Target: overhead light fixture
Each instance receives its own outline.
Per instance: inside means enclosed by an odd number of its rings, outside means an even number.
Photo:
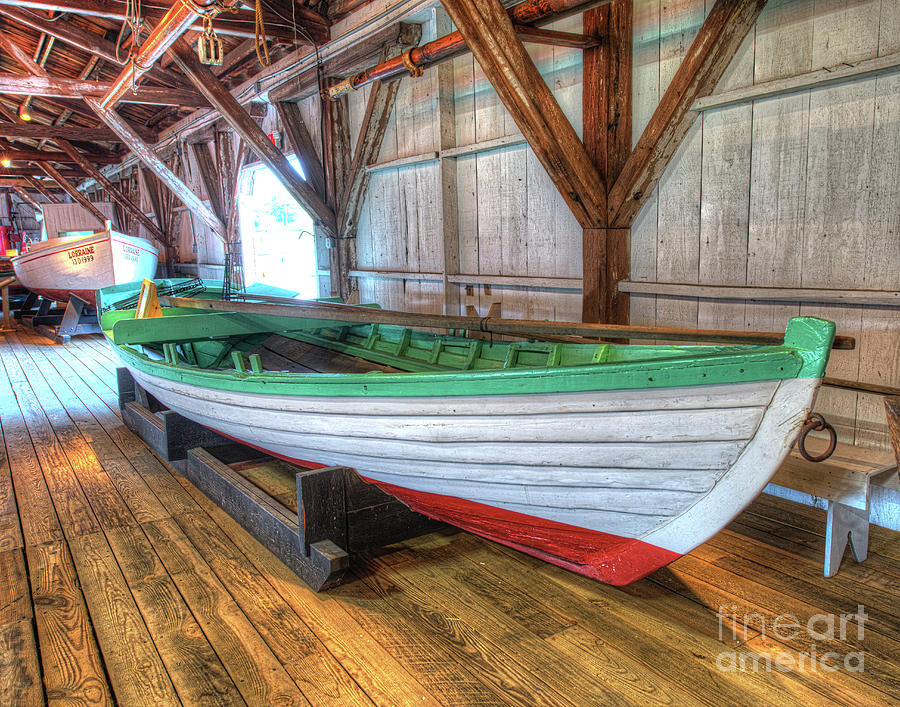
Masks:
[[[8,155],[4,153],[4,154],[0,155],[0,165],[4,168],[9,168],[12,164],[12,160]]]
[[[27,102],[21,105],[19,109],[18,114],[19,118],[24,121],[30,121],[32,118],[29,107]]]

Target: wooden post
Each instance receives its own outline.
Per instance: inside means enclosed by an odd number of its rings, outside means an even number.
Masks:
[[[223,223],[227,222],[227,214],[223,202],[221,181],[225,176],[218,173],[207,142],[192,142],[188,144],[197,164],[202,184],[206,191],[212,208],[216,215]]]
[[[695,99],[712,93],[747,33],[754,24],[767,0],[716,0],[634,149],[623,166],[616,181],[610,190],[608,202],[610,224],[620,227],[629,227],[643,205],[653,192],[670,159],[674,155],[696,117],[690,108]]]
[[[459,314],[461,301],[460,285],[450,281],[450,276],[459,274],[460,248],[459,244],[458,179],[457,158],[440,155],[438,164],[439,170],[440,229],[442,245],[443,314]],[[437,67],[437,94],[438,112],[436,128],[437,133],[435,143],[442,152],[457,146],[454,67],[452,62],[444,62]],[[436,36],[444,36],[452,32],[452,24],[445,10],[439,7],[434,10]]]
[[[305,125],[298,104],[292,101],[275,101],[274,105],[279,116],[281,125],[300,164],[307,181],[324,200],[326,194],[324,168],[322,161],[319,157],[309,133]]]
[[[349,111],[346,96],[325,102],[323,119],[325,132],[325,167],[326,193],[328,204],[338,212],[351,168],[351,148],[349,126]],[[347,299],[350,293],[350,284],[349,277],[351,250],[349,240],[345,234],[336,232],[329,250],[329,262],[331,273],[331,291],[334,296],[340,296]]]
[[[583,13],[585,34],[602,40],[596,48],[585,49],[583,56],[583,123],[584,145],[606,185],[614,183],[631,150],[631,121],[632,31],[633,17],[632,0],[615,0],[611,3]],[[629,323],[628,294],[617,292],[618,280],[628,279],[630,268],[629,228],[608,229],[585,229],[583,236],[583,322]]]

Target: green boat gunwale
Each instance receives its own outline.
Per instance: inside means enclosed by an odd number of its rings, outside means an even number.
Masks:
[[[152,358],[130,346],[113,344],[113,331],[108,328],[104,331],[111,345],[118,349],[125,363],[145,373],[181,383],[213,389],[246,393],[320,397],[420,397],[555,393],[666,388],[800,378],[817,378],[823,376],[835,330],[833,322],[807,317],[790,319],[786,331],[784,344],[779,346],[723,346],[644,347],[649,351],[662,349],[674,355],[663,357],[572,365],[389,373],[380,371],[340,374],[267,371],[260,372],[238,371],[233,368],[204,368],[181,362],[174,364]],[[104,323],[110,326],[135,310],[121,310],[104,314]]]

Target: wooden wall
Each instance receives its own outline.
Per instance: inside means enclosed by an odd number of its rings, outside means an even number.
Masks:
[[[894,74],[703,113],[670,165],[652,201],[642,211],[632,233],[632,280],[725,285],[900,290],[900,74]],[[900,3],[895,0],[771,0],[729,68],[720,91],[900,52]],[[632,323],[770,330],[781,329],[789,316],[813,315],[835,320],[841,333],[858,337],[857,350],[834,352],[828,371],[829,376],[900,387],[900,310],[885,308],[731,302],[636,295],[632,299]],[[711,2],[635,0],[635,132],[644,127]],[[880,396],[823,387],[817,406],[838,429],[841,440],[875,446],[886,446],[884,415]]]
[[[457,304],[452,313],[469,303],[486,312],[492,302],[502,301],[504,314],[511,317],[580,319],[580,291],[478,284],[479,276],[503,276],[526,282],[525,278],[581,278],[581,231],[531,150],[521,140],[517,128],[472,56],[467,54],[446,65],[447,81],[442,84],[439,67],[427,69],[421,79],[402,79],[395,108],[378,163],[420,156],[420,162],[373,172],[357,242],[358,269],[389,273],[443,273],[445,238],[452,247],[458,240],[459,274],[470,276],[471,284],[447,283],[456,296],[447,296],[441,278],[427,280],[367,277],[358,279],[361,299],[412,311],[441,312],[446,299]],[[573,49],[531,45],[531,53],[567,115],[580,132],[581,53]],[[352,130],[357,131],[369,92],[367,88],[350,96]],[[580,31],[580,16],[549,26],[559,30]],[[422,42],[434,39],[437,18],[424,23]],[[444,199],[456,199],[457,212],[452,219],[443,211]],[[511,146],[480,151],[506,137]]]

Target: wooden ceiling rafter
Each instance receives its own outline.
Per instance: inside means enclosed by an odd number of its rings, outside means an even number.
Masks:
[[[30,187],[45,197],[49,203],[59,203],[59,201],[39,180],[29,176],[25,176],[23,179]]]
[[[9,5],[32,10],[54,10],[94,18],[101,18],[121,22],[125,17],[125,2],[114,0],[0,0],[0,5]],[[255,38],[254,23],[255,17],[253,8],[241,7],[233,14],[223,14],[216,19],[215,28],[219,35],[246,38]],[[297,22],[316,44],[321,44],[329,40],[329,19],[313,9],[299,3],[293,8]],[[281,14],[264,9],[263,14],[268,40],[278,43],[293,44],[294,33],[289,12]],[[169,1],[149,2],[143,0],[142,5],[146,19],[156,24],[172,6]],[[203,28],[196,14],[187,28],[200,32]]]
[[[63,151],[103,188],[105,192],[125,210],[129,215],[140,223],[151,235],[162,243],[166,243],[166,237],[160,228],[150,219],[144,213],[134,202],[113,183],[68,141],[57,137],[55,141]]]
[[[38,165],[41,170],[54,181],[76,201],[98,219],[101,223],[105,223],[107,217],[91,202],[87,199],[85,195],[81,192],[53,167],[49,164],[41,161]]]
[[[28,203],[35,212],[36,213],[41,210],[40,205],[37,201],[30,196],[25,190],[23,186],[13,186],[14,191],[24,200]]]
[[[320,222],[325,233],[331,236],[336,236],[336,221],[335,212],[309,184],[293,170],[283,153],[272,142],[255,121],[231,94],[227,88],[208,68],[200,63],[195,53],[185,40],[179,39],[172,43],[169,52],[181,70],[234,130],[273,172],[294,199],[309,212],[313,219]]]
[[[70,22],[51,21],[22,8],[14,7],[0,3],[0,16],[19,24],[49,35],[64,43],[82,50],[93,56],[117,65],[123,65],[117,55],[115,43],[102,36],[89,32]],[[186,86],[184,77],[175,72],[158,67],[152,67],[148,73],[148,78],[152,78],[169,85]]]
[[[226,227],[216,215],[160,158],[116,111],[104,107],[99,99],[86,96],[85,101],[90,107],[107,126],[119,135],[122,140],[171,192],[192,212],[206,224],[214,235],[224,241],[226,237]]]
[[[582,92],[583,143],[608,189],[617,177],[631,150],[633,0],[614,0],[609,3],[585,12],[583,18],[584,32],[590,36],[604,39],[596,47],[587,49],[583,55]],[[582,321],[628,324],[630,307],[627,294],[617,292],[618,280],[627,279],[630,271],[629,230],[608,228],[584,229],[582,243]]]
[[[84,96],[101,97],[108,95],[116,85],[106,82],[73,79],[43,75],[32,75],[0,73],[0,92],[9,95],[36,95],[48,98],[66,98],[79,99]],[[181,106],[195,108],[209,107],[207,101],[196,91],[189,89],[181,89],[151,86],[141,86],[137,92],[131,92],[130,88],[118,99],[125,103],[156,105]]]

